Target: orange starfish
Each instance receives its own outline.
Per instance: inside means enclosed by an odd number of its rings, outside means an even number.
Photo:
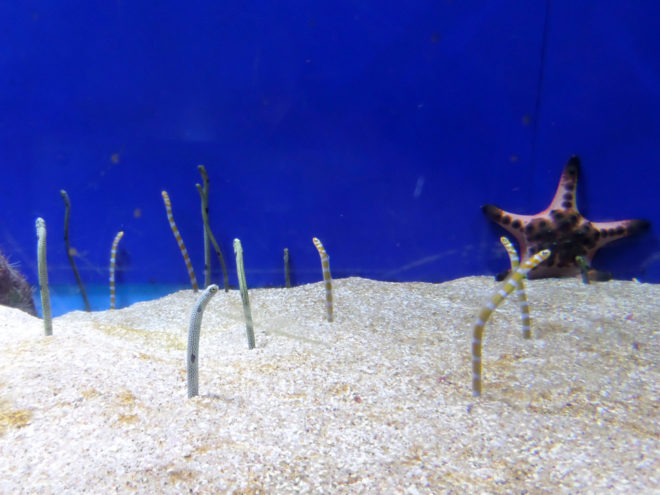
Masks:
[[[556,193],[548,208],[535,215],[520,215],[507,212],[493,205],[483,205],[482,210],[486,216],[515,236],[520,246],[521,265],[536,253],[545,249],[551,249],[552,256],[529,272],[528,278],[570,277],[580,273],[580,268],[575,258],[580,255],[590,263],[598,249],[611,241],[643,231],[650,226],[650,222],[638,219],[607,222],[592,222],[584,218],[577,209],[576,198],[577,181],[581,163],[577,156],[572,156],[568,161],[562,173]],[[589,269],[589,280],[608,280],[613,277],[610,273]]]

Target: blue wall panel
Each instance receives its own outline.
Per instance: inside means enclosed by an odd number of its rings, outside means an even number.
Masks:
[[[34,218],[42,215],[48,224],[51,282],[74,283],[61,240],[64,208],[58,190],[66,188],[73,204],[70,232],[84,280],[90,283],[106,283],[110,245],[117,230],[124,230],[119,262],[121,283],[187,283],[187,274],[165,216],[160,190],[169,190],[176,220],[192,255],[198,278],[203,279],[202,230],[196,165],[203,162],[211,174],[211,225],[233,267],[232,239],[242,238],[249,285],[282,285],[282,248],[289,247],[298,284],[320,279],[320,265],[310,238],[320,236],[329,251],[334,277],[359,275],[381,279],[440,281],[466,275],[498,272],[506,267],[506,257],[496,238],[502,233],[484,218],[479,207],[486,202],[526,214],[544,209],[552,197],[563,163],[575,152],[584,159],[579,198],[582,211],[593,220],[645,217],[657,223],[660,216],[654,196],[659,187],[657,135],[660,105],[658,43],[653,22],[660,10],[652,2],[639,6],[501,1],[494,2],[334,3],[325,6],[302,2],[165,2],[148,6],[122,2],[41,2],[0,6],[0,94],[0,165],[5,175],[0,187],[0,248],[36,282]],[[652,232],[603,250],[595,264],[620,276],[660,282],[657,236]]]

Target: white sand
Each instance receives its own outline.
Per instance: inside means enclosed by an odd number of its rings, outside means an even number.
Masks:
[[[516,300],[507,300],[487,325],[484,353],[484,396],[476,401],[471,394],[470,342],[475,315],[497,285],[488,277],[471,277],[437,285],[384,283],[355,278],[335,281],[335,323],[325,322],[322,283],[287,289],[250,290],[257,349],[248,351],[239,292],[217,293],[204,314],[200,350],[200,397],[187,400],[185,358],[189,316],[196,297],[190,290],[120,310],[92,313],[74,312],[55,319],[53,337],[43,337],[42,322],[14,309],[0,307],[0,493],[224,493],[660,493],[660,387],[659,360],[660,286],[617,281],[584,286],[579,279],[528,281],[534,339],[523,341]]]

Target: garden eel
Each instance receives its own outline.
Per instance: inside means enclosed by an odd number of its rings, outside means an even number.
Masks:
[[[208,177],[204,165],[199,165],[198,168],[203,180],[203,186],[199,184],[195,184],[200,195],[201,201],[201,209],[204,229],[203,230],[204,260],[204,288],[208,287],[211,283],[211,259],[209,234],[208,199]]]
[[[582,256],[575,256],[575,260],[580,269],[583,284],[590,284],[589,275],[590,266],[587,260]]]
[[[206,306],[215,293],[218,291],[218,287],[215,283],[207,287],[198,298],[191,314],[188,340],[187,357],[187,373],[188,399],[198,395],[198,370],[200,333],[203,313]]]
[[[322,243],[318,238],[314,237],[313,242],[319,254],[321,260],[326,296],[326,304],[327,322],[333,322],[333,305],[332,282],[329,263],[329,257]]]
[[[208,213],[209,211],[208,206],[209,184],[208,175],[204,166],[199,164],[198,169],[202,177],[204,185],[196,184],[196,187],[200,195],[202,204],[202,215],[204,227],[205,270],[205,285],[210,284],[210,259],[209,240],[212,243],[218,257],[223,275],[224,287],[226,293],[229,289],[228,274],[224,258],[219,246],[210,228]]]
[[[243,259],[243,251],[241,243],[239,239],[234,239],[234,249],[236,256],[237,273],[239,282],[239,286],[241,295],[246,323],[246,330],[249,350],[255,348],[255,341],[251,311],[245,275]]]
[[[37,217],[35,224],[38,241],[38,274],[44,326],[44,331],[46,336],[52,335],[52,317],[49,293],[46,253],[46,225],[43,218]]]
[[[115,278],[116,256],[118,244],[124,234],[124,231],[119,231],[116,235],[113,241],[111,249],[110,264],[110,273],[109,277],[110,289],[110,309],[115,309]]]
[[[64,237],[65,245],[67,256],[71,265],[76,279],[79,286],[84,303],[86,312],[92,311],[90,305],[83,283],[76,266],[73,255],[73,251],[70,245],[68,230],[71,206],[69,197],[66,191],[62,189],[60,193],[64,201],[65,206]]]
[[[177,242],[187,268],[193,290],[196,292],[198,291],[198,286],[193,267],[184,243],[175,222],[173,217],[170,198],[167,191],[163,190],[161,193],[165,206],[168,220],[172,231]]]
[[[528,302],[525,291],[524,279],[521,279],[516,288],[520,309],[522,324],[522,330],[523,338],[527,339],[531,339],[531,322]],[[519,258],[516,249],[507,237],[503,236],[500,239],[509,256],[511,265],[511,273],[515,272],[519,267]]]
[[[527,274],[531,270],[550,256],[551,251],[547,249],[536,254],[513,272],[509,278],[491,298],[481,310],[474,326],[472,346],[472,366],[473,376],[472,380],[473,396],[477,397],[481,395],[482,387],[482,341],[486,322],[494,311],[519,284]]]
[[[290,274],[289,257],[289,252],[288,248],[284,248],[284,261],[285,283],[285,287],[287,288],[291,288]]]

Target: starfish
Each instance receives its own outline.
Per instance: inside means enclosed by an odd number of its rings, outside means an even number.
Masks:
[[[486,216],[515,236],[520,246],[522,265],[536,253],[548,248],[553,252],[548,259],[529,272],[528,278],[572,277],[580,274],[580,267],[575,256],[582,256],[589,265],[598,249],[612,241],[646,230],[650,226],[650,222],[638,219],[607,222],[592,222],[583,217],[578,210],[576,200],[577,181],[580,168],[580,159],[576,156],[572,156],[564,167],[555,196],[549,206],[541,212],[534,215],[522,215],[510,213],[490,204],[484,205],[482,209]],[[599,281],[612,279],[611,273],[589,269],[589,279]]]

